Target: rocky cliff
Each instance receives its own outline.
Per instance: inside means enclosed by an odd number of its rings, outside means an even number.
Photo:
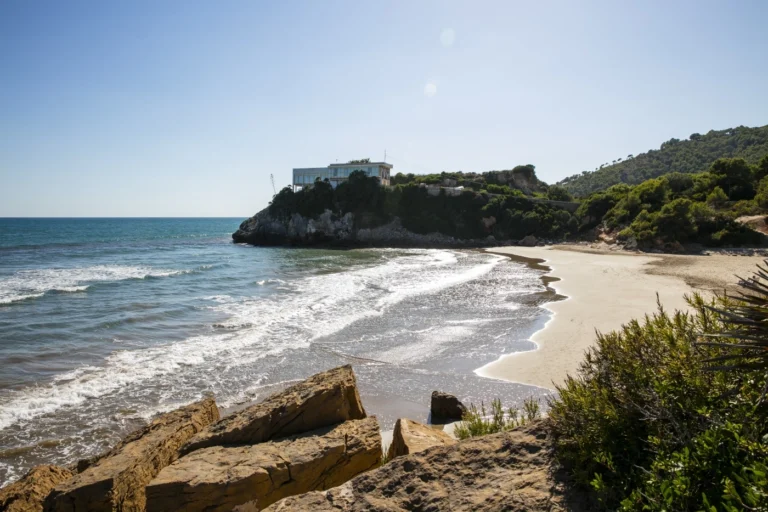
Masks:
[[[353,213],[338,216],[327,210],[315,219],[309,219],[297,213],[285,219],[276,218],[269,213],[267,208],[244,221],[232,236],[234,242],[263,246],[317,246],[340,247],[476,247],[495,246],[501,244],[492,236],[482,239],[466,240],[458,239],[438,233],[418,234],[405,229],[397,217],[387,224],[372,228],[358,227]],[[510,241],[503,241],[505,245],[514,244]]]

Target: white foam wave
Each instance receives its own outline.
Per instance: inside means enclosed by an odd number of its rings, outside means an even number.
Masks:
[[[383,314],[387,309],[412,296],[436,291],[477,278],[488,272],[505,258],[487,255],[471,264],[459,264],[455,252],[441,250],[410,251],[379,264],[338,273],[315,275],[284,283],[293,293],[241,298],[221,294],[205,298],[213,303],[208,307],[226,318],[216,325],[226,328],[165,345],[115,352],[106,359],[103,366],[85,366],[58,376],[50,385],[24,389],[5,397],[0,404],[0,430],[16,423],[54,412],[61,408],[77,406],[87,400],[135,390],[138,394],[142,386],[172,387],[186,388],[202,374],[214,379],[238,367],[250,368],[257,360],[293,349],[308,347],[311,342],[339,331],[354,322],[367,316]],[[225,402],[238,402],[239,394],[224,383],[219,388],[226,390],[227,396],[216,397]],[[158,275],[159,271],[123,271],[122,276]],[[101,275],[115,275],[102,271]]]
[[[164,277],[179,274],[185,272],[178,270],[153,269],[145,266],[121,266],[100,265],[96,266],[73,268],[56,268],[21,270],[8,277],[0,279],[0,305],[40,297],[50,292],[71,293],[84,291],[88,289],[91,284],[98,282],[118,281],[130,279],[143,279],[149,277]]]

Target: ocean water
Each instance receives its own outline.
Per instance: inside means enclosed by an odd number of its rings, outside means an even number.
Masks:
[[[353,364],[365,406],[387,430],[400,415],[426,422],[431,390],[444,390],[476,404],[500,397],[506,405],[520,405],[527,396],[543,396],[542,389],[475,376],[474,370],[506,353],[534,348],[528,337],[546,321],[546,313],[537,306],[545,295],[539,272],[505,258],[476,251],[378,249],[339,251],[308,249],[258,248],[231,243],[230,235],[242,219],[0,219],[0,486],[21,476],[28,468],[41,463],[67,464],[102,451],[155,415],[213,393],[219,405],[231,411],[317,372],[343,364]]]

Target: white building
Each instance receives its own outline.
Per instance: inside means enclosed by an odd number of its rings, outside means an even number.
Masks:
[[[312,185],[318,179],[323,180],[328,179],[334,189],[340,183],[346,180],[353,171],[363,171],[369,176],[377,177],[380,181],[382,185],[388,186],[390,183],[390,175],[393,165],[383,162],[363,162],[358,163],[330,164],[329,166],[320,168],[293,168],[293,184],[294,190]]]

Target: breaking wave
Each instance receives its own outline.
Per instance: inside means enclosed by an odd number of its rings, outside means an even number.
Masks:
[[[179,274],[185,272],[176,270],[161,270],[140,266],[119,266],[99,265],[80,268],[54,268],[22,270],[6,278],[0,278],[0,304],[7,304],[41,297],[50,292],[69,293],[85,291],[94,283],[119,281],[131,279],[144,279],[150,277],[164,277]]]

